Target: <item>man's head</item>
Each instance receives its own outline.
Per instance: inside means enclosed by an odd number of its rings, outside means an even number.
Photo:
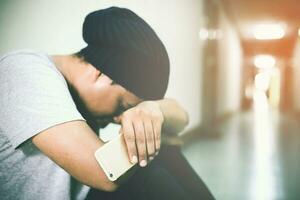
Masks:
[[[85,105],[94,116],[113,116],[118,114],[128,108],[135,105],[143,100],[155,100],[163,98],[168,85],[169,73],[169,59],[165,47],[151,27],[142,19],[130,10],[122,8],[113,7],[96,11],[91,13],[86,16],[83,26],[83,38],[88,45],[75,55],[86,63],[85,71],[83,71],[79,81],[81,85],[77,87],[79,95]]]
[[[154,31],[144,20],[128,9],[122,8],[112,7],[106,9],[95,11],[86,16],[83,26],[83,38],[88,45],[78,53],[85,58],[84,59],[108,76],[117,83],[141,98],[149,100],[154,100],[163,98],[168,85],[169,73],[169,60],[167,52],[163,44]]]

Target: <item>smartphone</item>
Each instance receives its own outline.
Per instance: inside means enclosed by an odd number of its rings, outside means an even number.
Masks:
[[[130,168],[134,166],[136,164],[131,163],[129,159],[125,142],[123,134],[119,134],[117,137],[106,143],[95,152],[95,157],[97,161],[100,165],[109,180],[114,181],[127,172]]]

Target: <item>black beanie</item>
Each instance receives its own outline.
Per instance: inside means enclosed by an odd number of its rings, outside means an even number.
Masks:
[[[114,81],[144,100],[155,100],[163,98],[168,85],[169,75],[169,60],[167,52],[163,44],[154,31],[144,20],[128,9],[115,7],[94,11],[86,16],[83,26],[83,39],[89,45],[79,52],[86,60]]]

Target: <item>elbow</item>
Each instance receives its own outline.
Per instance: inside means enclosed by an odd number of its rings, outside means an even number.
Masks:
[[[189,121],[189,116],[187,112],[183,110],[182,109],[182,113],[178,116],[176,123],[176,124],[173,125],[175,126],[169,127],[168,132],[173,133],[171,134],[176,134],[184,130],[187,125],[188,125]]]
[[[113,192],[117,190],[118,188],[118,184],[116,182],[110,181],[103,173],[103,176],[99,176],[95,177],[94,178],[91,183],[86,184],[95,189],[107,192]]]
[[[107,192],[113,192],[117,190],[118,189],[118,185],[112,182],[111,183],[106,185],[103,190]]]
[[[96,190],[97,189],[107,192],[113,192],[117,190],[118,189],[118,185],[116,183],[108,181],[109,182],[107,182],[104,184],[103,184],[96,186]]]
[[[187,126],[189,123],[189,116],[187,112],[187,111],[184,110],[183,118],[182,123],[183,121],[183,128]]]
[[[178,124],[178,128],[177,126],[176,130],[173,130],[177,133],[183,131],[188,124],[189,122],[189,116],[187,112],[185,111],[184,110],[182,116],[181,114],[181,119],[179,120],[177,124]]]
[[[189,116],[187,112],[187,111],[182,109],[180,116],[179,114],[180,118],[179,116],[177,124],[178,125],[177,130],[177,132],[179,132],[183,130],[189,123]]]

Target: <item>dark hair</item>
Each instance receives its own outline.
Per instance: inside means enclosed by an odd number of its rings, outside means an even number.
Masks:
[[[88,62],[85,57],[81,52],[80,50],[79,52],[77,52],[71,55],[76,58],[77,58],[81,61],[85,63],[89,63]]]

